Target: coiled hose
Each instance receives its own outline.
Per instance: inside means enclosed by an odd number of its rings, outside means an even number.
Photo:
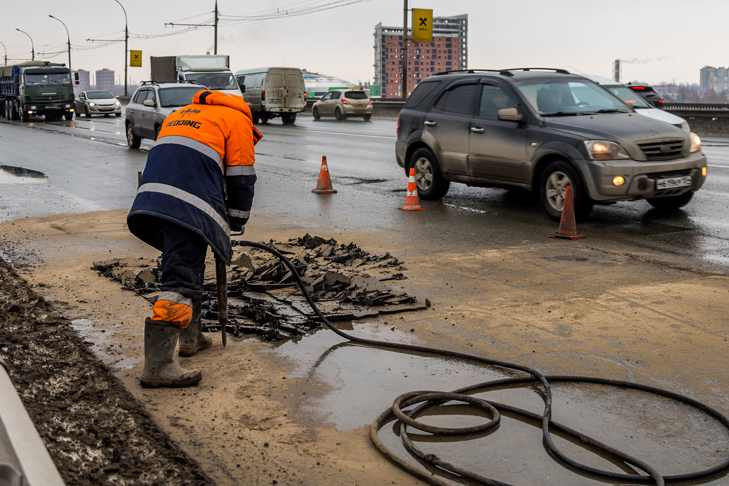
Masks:
[[[370,425],[370,440],[383,456],[406,471],[430,484],[439,485],[451,484],[434,475],[438,474],[457,482],[495,486],[509,486],[509,484],[480,475],[444,461],[434,455],[425,453],[416,447],[406,431],[409,427],[438,436],[462,436],[485,435],[499,427],[502,412],[527,420],[541,423],[543,445],[550,456],[565,466],[581,474],[603,480],[637,484],[653,484],[662,486],[668,483],[702,480],[720,476],[729,470],[729,452],[721,463],[698,471],[679,474],[665,475],[641,460],[552,420],[552,383],[592,384],[639,391],[670,399],[695,409],[717,420],[729,435],[729,419],[718,410],[684,395],[651,386],[616,380],[582,376],[561,376],[545,375],[536,369],[523,365],[455,351],[416,345],[375,340],[355,336],[337,329],[324,315],[313,300],[293,263],[274,247],[252,241],[236,240],[234,245],[259,249],[276,257],[288,268],[311,309],[327,328],[349,342],[360,345],[441,357],[526,373],[528,376],[488,381],[449,392],[431,391],[414,391],[402,394]],[[488,421],[481,425],[458,428],[437,427],[416,421],[429,409],[442,405],[448,402],[460,402],[480,411],[488,417]],[[542,415],[509,405],[471,396],[475,393],[517,387],[536,387],[544,405]],[[553,432],[563,435],[620,465],[628,472],[623,473],[599,469],[579,462],[571,458],[556,447],[552,436]],[[415,466],[392,452],[379,438],[379,430],[391,421],[397,421],[396,426],[404,446],[430,473]],[[403,410],[414,406],[410,411]]]

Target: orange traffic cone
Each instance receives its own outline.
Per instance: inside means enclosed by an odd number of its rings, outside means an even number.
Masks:
[[[327,160],[326,156],[322,156],[321,166],[316,188],[312,190],[313,193],[320,194],[332,194],[337,192],[333,188],[328,168]]]
[[[552,235],[555,238],[574,240],[584,238],[585,235],[577,234],[576,221],[574,209],[574,201],[573,190],[571,184],[566,184],[564,192],[564,204],[561,216],[559,231]]]
[[[404,204],[400,209],[406,211],[419,211],[424,210],[420,204],[416,186],[415,177],[415,168],[410,168],[410,169],[407,187],[407,191],[405,199]]]

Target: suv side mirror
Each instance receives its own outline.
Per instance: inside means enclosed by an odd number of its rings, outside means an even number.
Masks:
[[[154,100],[149,99],[145,99],[143,103],[144,106],[151,107],[153,108],[156,107],[156,104]]]
[[[520,122],[523,120],[523,116],[516,107],[511,107],[509,108],[505,108],[498,110],[498,119],[502,121]]]

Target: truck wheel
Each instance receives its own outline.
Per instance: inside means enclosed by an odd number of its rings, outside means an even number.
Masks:
[[[693,199],[694,192],[691,191],[680,195],[648,199],[648,202],[657,210],[664,212],[674,212],[688,204]]]
[[[406,172],[409,172],[410,167],[415,167],[415,175],[416,185],[420,198],[427,200],[437,200],[441,199],[447,194],[450,184],[443,176],[436,158],[430,150],[425,148],[420,148],[413,153],[407,166]]]
[[[284,125],[291,125],[295,124],[296,118],[296,113],[285,113],[287,114],[282,114],[282,121]]]
[[[364,114],[363,119],[365,122],[369,122],[371,120],[371,116],[373,115],[367,114],[369,115],[365,115]]]
[[[126,132],[127,144],[130,149],[138,149],[141,144],[141,137],[134,134],[133,127],[132,123],[127,123],[126,128]]]
[[[564,191],[567,184],[571,185],[573,189],[574,204],[575,214],[577,219],[586,219],[592,211],[593,203],[586,194],[581,180],[579,176],[570,164],[564,161],[558,160],[550,163],[544,168],[540,177],[540,198],[542,206],[550,218],[559,222],[564,205]]]
[[[341,109],[342,108],[337,107],[335,111],[335,116],[338,121],[344,121],[346,118],[346,116]]]
[[[319,121],[321,117],[319,111],[317,107],[314,107],[312,111],[312,115],[314,120],[317,121]]]

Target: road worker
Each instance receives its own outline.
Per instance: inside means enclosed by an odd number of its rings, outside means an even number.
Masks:
[[[211,247],[216,256],[229,264],[232,252],[230,234],[244,229],[250,215],[256,179],[254,146],[263,136],[254,126],[249,106],[239,97],[203,89],[195,94],[191,104],[177,110],[165,119],[154,147],[150,151],[138,191],[127,219],[129,229],[135,236],[161,251],[161,291],[145,324],[144,342],[145,362],[140,384],[145,387],[183,387],[196,385],[201,379],[201,372],[184,370],[179,364],[176,346],[180,339],[179,355],[191,356],[211,345],[209,338],[202,335],[200,323],[204,269],[207,247]]]

